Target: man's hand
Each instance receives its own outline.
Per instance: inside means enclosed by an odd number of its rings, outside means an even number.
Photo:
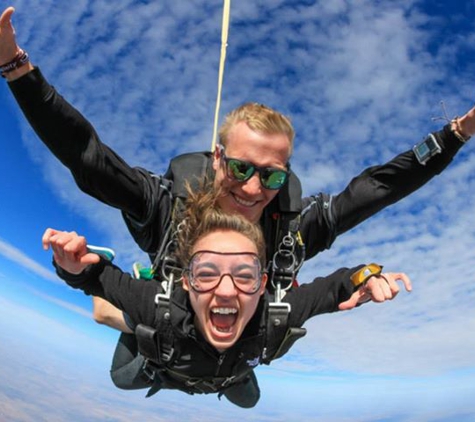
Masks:
[[[470,110],[464,115],[458,119],[460,131],[462,132],[461,135],[465,137],[471,137],[475,135],[475,107]]]
[[[72,274],[80,274],[87,266],[98,263],[101,260],[98,254],[88,252],[86,240],[83,236],[79,236],[76,232],[71,232],[59,231],[49,228],[45,232],[42,238],[43,249],[48,250],[50,246],[53,251],[53,256],[56,263],[66,271]]]
[[[15,10],[12,6],[5,9],[0,17],[0,65],[4,65],[13,60],[20,49],[19,48],[16,42],[15,31],[11,21],[11,17]],[[16,69],[5,74],[6,81],[12,81],[20,77],[33,70],[33,65],[28,61],[27,63]]]
[[[391,300],[395,298],[399,292],[400,288],[396,281],[402,281],[407,292],[412,291],[412,285],[408,276],[404,273],[385,273],[378,276],[373,276],[350,297],[350,299],[339,304],[339,310],[351,310],[359,304],[370,301],[381,303],[387,300]]]
[[[5,9],[0,18],[0,65],[3,65],[14,59],[16,54],[17,54],[18,48],[15,37],[15,32],[11,22],[11,17],[15,10],[13,7],[9,7]]]

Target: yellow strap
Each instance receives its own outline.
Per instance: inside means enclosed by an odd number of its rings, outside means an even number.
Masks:
[[[215,150],[217,137],[220,103],[221,101],[221,94],[225,60],[226,56],[226,52],[228,36],[229,21],[230,11],[230,0],[224,0],[223,18],[222,25],[221,50],[220,62],[219,67],[218,84],[218,88],[216,106],[214,123],[213,136],[211,147],[212,152]]]
[[[357,287],[366,282],[369,278],[373,276],[377,276],[381,275],[383,267],[375,263],[370,264],[366,265],[359,270],[352,274],[350,278],[354,286]]]

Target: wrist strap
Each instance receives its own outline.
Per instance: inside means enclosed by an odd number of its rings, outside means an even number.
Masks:
[[[9,62],[2,65],[0,65],[0,73],[2,77],[5,77],[7,73],[8,73],[19,68],[29,62],[29,54],[21,49],[19,49],[14,59]]]
[[[370,264],[366,265],[354,273],[352,274],[350,278],[354,286],[354,287],[358,287],[363,284],[367,282],[372,276],[377,276],[381,275],[383,267],[375,263]]]

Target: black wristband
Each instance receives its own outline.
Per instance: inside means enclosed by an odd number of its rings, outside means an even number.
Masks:
[[[0,73],[3,78],[6,74],[14,70],[15,70],[29,62],[29,57],[28,53],[20,49],[17,53],[13,60],[0,66]]]

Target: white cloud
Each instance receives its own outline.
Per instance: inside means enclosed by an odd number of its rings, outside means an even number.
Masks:
[[[58,306],[69,311],[77,314],[87,318],[88,320],[92,321],[92,313],[86,310],[82,307],[76,305],[70,302],[63,300],[51,295],[46,294],[38,290],[30,289],[33,294],[43,300]]]
[[[46,280],[51,281],[58,284],[62,284],[54,272],[46,268],[29,257],[20,250],[14,246],[0,239],[0,255],[2,255],[8,259],[20,265],[30,271],[38,275],[42,278]]]

